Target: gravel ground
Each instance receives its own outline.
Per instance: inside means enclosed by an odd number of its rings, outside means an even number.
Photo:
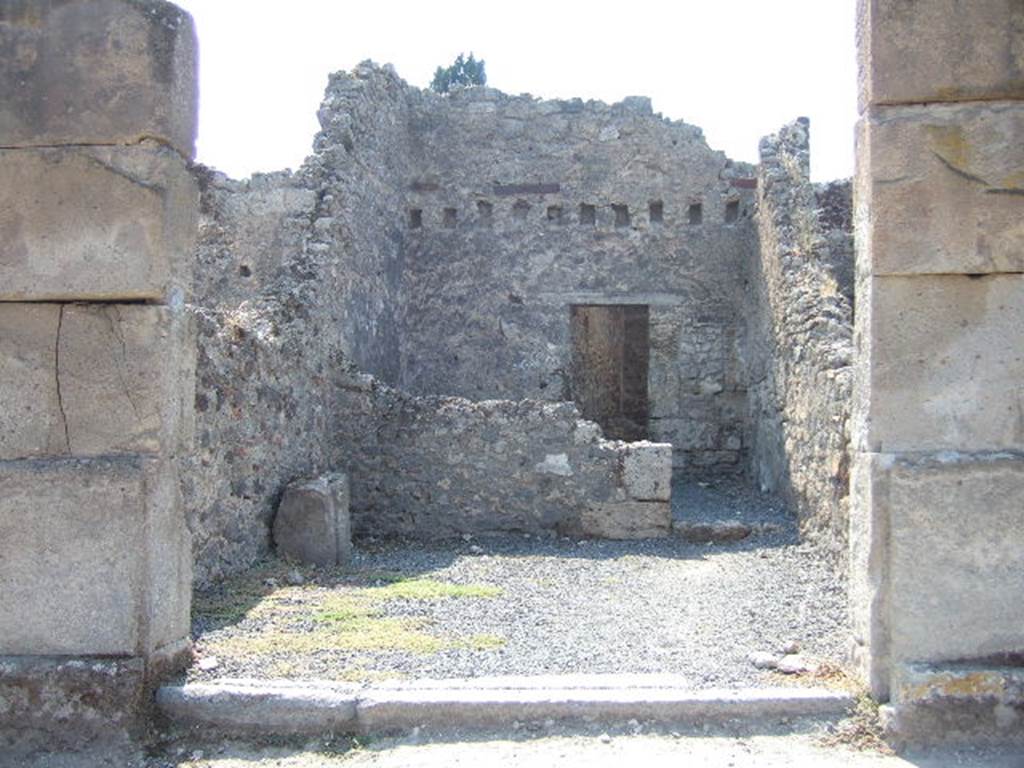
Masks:
[[[296,677],[358,680],[590,673],[668,673],[681,675],[695,688],[779,683],[777,673],[756,669],[747,658],[752,652],[778,652],[793,642],[810,658],[841,663],[847,640],[845,585],[814,547],[796,542],[795,528],[777,502],[738,486],[695,486],[676,489],[677,513],[692,519],[738,519],[748,522],[775,522],[772,532],[731,544],[690,544],[675,538],[637,542],[586,541],[518,536],[479,538],[443,543],[364,542],[350,570],[291,572],[292,586],[287,565],[272,562],[213,593],[197,595],[194,631],[200,662],[189,671],[190,680],[229,677]],[[362,600],[358,613],[376,640],[330,648],[316,642],[298,652],[288,644],[304,633],[324,630],[325,611],[338,622],[350,616],[347,598]],[[389,586],[402,578],[429,579],[439,594],[389,592]],[[453,585],[461,585],[466,594],[443,595]]]

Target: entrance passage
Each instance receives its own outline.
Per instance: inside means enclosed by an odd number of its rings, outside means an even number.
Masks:
[[[572,305],[570,321],[572,348],[572,387],[573,397],[584,418],[597,422],[609,438],[624,440],[641,440],[647,437],[648,414],[649,310],[645,305]]]

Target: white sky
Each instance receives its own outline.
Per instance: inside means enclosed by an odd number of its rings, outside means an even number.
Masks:
[[[330,71],[349,70],[364,59],[392,64],[409,84],[426,88],[437,65],[449,65],[459,52],[472,52],[485,60],[489,85],[513,94],[526,92],[546,98],[590,97],[613,103],[628,95],[649,95],[655,111],[702,127],[709,144],[735,159],[756,162],[758,139],[800,115],[811,118],[812,177],[819,181],[852,175],[855,110],[854,0],[644,0],[539,2],[535,0],[406,2],[393,0],[175,0],[194,16],[200,41],[200,121],[197,159],[237,177],[301,165],[318,127],[315,116]]]

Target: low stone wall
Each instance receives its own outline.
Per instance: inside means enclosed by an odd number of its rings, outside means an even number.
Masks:
[[[749,402],[752,436],[751,471],[762,489],[781,493],[795,507],[804,535],[821,535],[841,558],[846,540],[849,479],[848,435],[852,381],[852,254],[849,185],[841,183],[815,188],[809,181],[808,122],[801,118],[761,141],[758,192],[760,248],[759,269],[754,269],[748,332]]]
[[[663,535],[668,532],[671,467],[671,445],[604,440],[597,425],[581,419],[573,403],[497,400],[476,402],[457,397],[414,397],[386,386],[368,376],[354,374],[341,390],[339,413],[360,414],[375,427],[339,432],[334,465],[347,470],[352,480],[352,523],[357,534],[400,535],[433,538],[472,533],[560,531],[565,533],[623,538]]]

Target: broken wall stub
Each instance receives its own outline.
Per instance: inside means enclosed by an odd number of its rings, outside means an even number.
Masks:
[[[758,186],[759,268],[752,271],[745,356],[750,383],[748,387],[752,477],[763,490],[781,493],[794,507],[805,535],[813,535],[843,560],[848,523],[850,399],[853,379],[851,239],[849,186],[834,185],[817,190],[809,178],[809,122],[801,118],[761,141]]]
[[[952,0],[904,3],[887,0],[859,2],[861,113],[858,129],[856,190],[857,290],[856,343],[858,358],[854,390],[850,584],[856,660],[875,694],[892,702],[897,732],[909,739],[932,740],[984,735],[1001,739],[1024,735],[1024,694],[1014,662],[1024,650],[1024,632],[1019,611],[1024,580],[1024,433],[1019,429],[1024,353],[1020,331],[1024,292],[1019,262],[1024,251],[1024,50],[1019,45],[1024,6],[1007,0],[983,0],[961,15]]]
[[[429,539],[469,534],[512,532],[551,535],[555,533],[612,538],[644,538],[668,535],[670,526],[671,447],[666,444],[628,443],[604,439],[596,424],[581,419],[574,404],[524,400],[471,401],[454,397],[415,397],[394,389],[363,375],[354,374],[339,392],[338,411],[369,414],[375,430],[354,430],[338,436],[336,466],[347,466],[352,485],[352,521],[355,534],[412,536]]]
[[[334,392],[352,364],[392,384],[398,380],[398,309],[403,250],[402,194],[409,140],[405,94],[396,75],[362,64],[351,73],[332,74],[319,116],[322,128],[312,154],[298,171],[258,175],[239,183],[207,168],[197,172],[202,189],[200,236],[196,257],[195,312],[200,333],[195,409],[196,451],[182,461],[185,499],[194,539],[197,584],[205,584],[245,567],[270,549],[269,525],[283,486],[295,479],[346,467],[332,464],[335,444],[347,433],[376,429],[370,413],[333,411]]]
[[[188,657],[192,560],[174,458],[190,448],[194,354],[191,324],[184,312],[198,196],[188,170],[195,121],[194,36],[191,19],[171,4],[153,1],[75,0],[62,3],[12,3],[0,9],[0,158],[6,181],[0,199],[0,460],[0,626],[0,753],[17,756],[22,750],[76,748],[124,738],[139,721],[147,685]]]

